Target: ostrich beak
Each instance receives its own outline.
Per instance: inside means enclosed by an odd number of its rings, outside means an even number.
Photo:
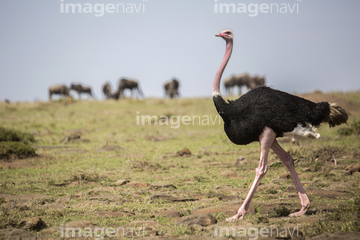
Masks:
[[[220,32],[219,34],[214,35],[217,37],[221,37],[221,36]]]

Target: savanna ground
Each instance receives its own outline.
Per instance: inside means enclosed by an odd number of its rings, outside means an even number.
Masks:
[[[299,210],[300,204],[294,185],[287,169],[271,151],[269,158],[269,169],[255,195],[246,219],[232,223],[224,222],[225,218],[236,213],[252,184],[259,158],[259,143],[253,143],[246,146],[236,146],[229,141],[210,98],[125,100],[115,101],[86,101],[60,100],[52,102],[20,103],[0,103],[0,127],[32,134],[36,142],[27,141],[25,145],[36,149],[36,156],[31,157],[6,151],[4,145],[0,145],[0,203],[0,239],[56,239],[73,235],[78,239],[118,237],[158,239],[164,238],[197,239],[223,238],[222,237],[253,239],[271,238],[302,239],[306,238],[329,239],[330,233],[335,233],[335,237],[356,239],[360,230],[360,147],[360,92],[322,94],[316,92],[302,96],[315,101],[329,101],[338,102],[351,114],[347,125],[330,128],[325,124],[318,130],[322,137],[317,140],[297,139],[293,142],[288,138],[279,139],[280,143],[293,157],[297,171],[311,202],[311,206],[306,215],[301,217],[287,217],[289,213]],[[141,115],[164,116],[160,121],[165,125],[146,124],[139,125]],[[199,116],[193,124],[176,126],[178,119],[170,116]]]

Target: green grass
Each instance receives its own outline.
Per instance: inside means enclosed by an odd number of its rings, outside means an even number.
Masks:
[[[21,132],[16,130],[4,128],[5,127],[0,127],[0,159],[10,159],[14,157],[19,158],[36,157],[35,149],[28,144],[35,142],[34,136],[28,133]]]
[[[342,99],[348,102],[359,103],[360,103],[360,97],[359,99],[360,91],[353,91],[351,92],[335,92],[329,93],[334,96]]]
[[[31,140],[25,141],[36,149],[37,156],[19,160],[13,159],[0,167],[0,193],[20,195],[29,194],[44,194],[51,197],[43,202],[31,201],[28,209],[18,209],[1,198],[0,228],[18,227],[19,222],[26,217],[40,216],[49,227],[58,226],[67,222],[77,220],[88,220],[99,226],[122,226],[133,221],[158,221],[154,228],[160,235],[175,236],[201,234],[201,230],[185,226],[176,226],[176,220],[158,215],[161,211],[172,209],[189,216],[194,210],[229,204],[241,204],[239,200],[223,201],[206,195],[217,193],[245,198],[254,178],[259,156],[259,143],[253,143],[246,146],[237,146],[231,143],[224,132],[222,124],[210,98],[196,98],[192,99],[159,99],[108,101],[58,101],[50,103],[22,103],[7,105],[0,105],[0,126],[33,135],[35,142]],[[305,218],[316,220],[308,222],[301,218],[287,218],[281,217],[286,209],[296,210],[292,207],[282,208],[276,205],[281,202],[300,205],[295,192],[288,192],[286,188],[293,186],[292,179],[276,182],[281,175],[289,171],[271,151],[269,158],[269,165],[273,164],[262,181],[266,186],[272,184],[270,188],[257,191],[253,201],[257,213],[247,215],[245,220],[260,226],[301,224],[303,232],[308,236],[317,235],[325,231],[358,231],[355,204],[358,188],[354,186],[347,190],[348,194],[343,197],[332,199],[309,193],[310,200],[314,203],[314,208],[324,209],[325,204],[344,206],[337,213],[342,221],[339,224],[334,211],[319,211]],[[360,178],[359,174],[345,175],[345,167],[351,164],[360,164],[359,134],[340,135],[337,128],[330,128],[324,124],[319,130],[322,138],[314,141],[299,139],[300,147],[284,140],[281,144],[294,158],[297,170],[306,188],[323,189],[339,182],[359,182]],[[120,179],[151,184],[162,182],[173,184],[177,189],[156,190],[149,188],[135,188],[123,186],[115,187],[115,182]],[[198,120],[189,125],[175,123],[184,115],[197,116],[204,120],[206,116],[216,119],[216,124],[199,124]],[[163,121],[163,125],[155,125],[153,121],[145,125],[137,125],[138,118],[143,115],[164,116],[170,121]],[[200,200],[183,202],[173,202],[162,199],[151,199],[155,194],[165,194],[194,199],[197,195]],[[119,195],[119,200],[102,203],[91,204],[91,197],[100,197],[107,194]],[[106,211],[114,212],[127,211],[135,214],[121,217],[100,218],[97,213]],[[64,209],[43,209],[44,203],[57,203],[67,198]],[[224,219],[229,216],[222,212],[212,214],[217,218],[219,226],[226,226]],[[229,169],[236,173],[238,178],[221,177],[220,173]],[[180,157],[175,153],[184,148],[189,148],[193,155]],[[103,151],[102,146],[117,145],[121,147],[113,151]],[[236,159],[242,156],[246,158],[246,164],[235,165]],[[266,204],[272,204],[276,209],[266,214]],[[359,118],[360,114],[352,114],[349,123]],[[26,167],[16,167],[16,163],[27,163]],[[221,192],[224,186],[235,190]],[[180,116],[175,119],[171,126],[171,116]],[[336,159],[339,164],[335,166],[331,159]],[[347,101],[351,101],[356,98],[351,96]],[[69,136],[69,141],[62,141]],[[75,135],[81,138],[70,138]]]

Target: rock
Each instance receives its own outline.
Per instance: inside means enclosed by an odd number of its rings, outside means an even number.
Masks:
[[[166,188],[171,189],[177,189],[174,185],[167,183],[157,183],[150,185],[151,190],[152,189],[156,189],[157,190]]]
[[[192,154],[190,150],[187,148],[185,148],[177,152],[177,155],[180,156],[190,156]]]
[[[129,181],[125,179],[121,179],[115,182],[116,187],[117,186],[121,186],[127,184]]]
[[[211,225],[218,223],[217,222],[216,218],[209,214],[203,214],[199,213],[201,214],[195,214],[181,218],[177,223],[177,226],[181,225],[181,224],[190,226],[196,224],[202,226],[206,226],[204,227]]]
[[[4,239],[6,240],[23,239],[36,239],[36,235],[30,232],[23,229],[14,229],[6,234]]]
[[[231,170],[226,170],[220,174],[220,176],[225,177],[233,178],[238,177],[236,173]]]
[[[38,217],[28,218],[30,219],[25,219],[20,222],[19,226],[23,229],[34,231],[39,231],[47,227],[46,223],[39,217],[37,216]]]

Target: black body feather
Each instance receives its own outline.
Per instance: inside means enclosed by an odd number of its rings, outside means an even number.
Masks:
[[[277,135],[277,137],[281,137],[284,133],[293,131],[299,125],[305,126],[309,123],[314,126],[319,126],[322,121],[327,121],[330,113],[330,106],[328,102],[315,103],[305,99],[277,90],[264,86],[253,89],[236,100],[227,102],[219,95],[213,97],[214,104],[219,114],[223,119],[225,132],[231,141],[236,144],[243,145],[259,140],[259,137],[265,127],[271,128]]]

